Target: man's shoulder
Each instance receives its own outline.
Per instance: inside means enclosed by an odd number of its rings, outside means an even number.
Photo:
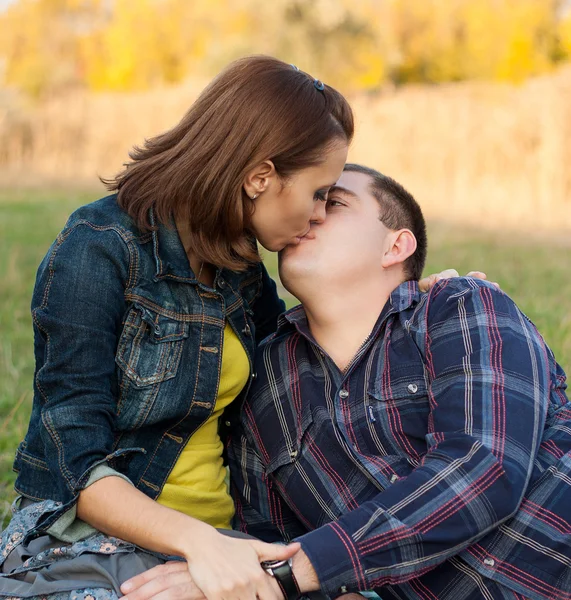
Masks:
[[[451,310],[456,313],[459,304],[471,313],[488,312],[498,309],[516,313],[521,312],[514,301],[509,295],[499,288],[497,284],[480,279],[469,277],[455,277],[437,282],[426,294],[425,313],[427,319],[432,320],[440,314],[444,315]]]
[[[506,293],[500,289],[497,285],[486,280],[466,276],[462,277],[455,277],[438,281],[427,293],[428,299],[433,301],[438,298],[443,302],[450,298],[454,298],[475,293],[479,293],[483,289],[489,290],[490,294],[497,296],[508,297]]]
[[[500,289],[498,285],[484,280],[468,277],[457,277],[437,282],[427,293],[426,303],[422,319],[425,331],[436,333],[444,339],[454,337],[456,332],[473,330],[484,336],[486,330],[508,331],[512,334],[519,332],[528,342],[533,342],[546,347],[545,341],[533,322],[507,293]]]
[[[264,338],[257,347],[255,355],[254,366],[256,376],[251,385],[244,403],[245,408],[257,414],[264,413],[277,403],[281,405],[282,396],[287,395],[288,381],[291,375],[288,357],[296,350],[290,346],[300,335],[294,323],[296,316],[302,316],[301,307],[296,307],[279,316],[277,331]]]

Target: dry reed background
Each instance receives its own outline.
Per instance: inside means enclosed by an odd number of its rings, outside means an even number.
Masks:
[[[349,159],[371,165],[400,180],[416,194],[429,217],[468,222],[482,226],[502,226],[519,229],[571,230],[571,67],[550,75],[530,80],[520,86],[485,83],[464,83],[404,88],[371,96],[359,96],[352,99],[357,115],[357,135]],[[83,183],[95,183],[97,174],[108,176],[114,173],[126,159],[129,148],[149,136],[169,128],[179,119],[200,90],[201,84],[187,85],[142,93],[102,94],[73,93],[52,99],[41,105],[25,107],[14,98],[0,98],[0,180],[3,187],[26,185],[43,181]]]

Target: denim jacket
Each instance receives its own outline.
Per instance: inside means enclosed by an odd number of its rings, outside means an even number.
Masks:
[[[84,488],[94,468],[103,464],[129,479],[137,488],[153,499],[157,498],[171,470],[190,436],[205,422],[214,409],[220,375],[223,335],[226,318],[242,342],[251,364],[256,342],[275,330],[278,315],[285,309],[265,268],[259,263],[241,273],[219,268],[212,289],[196,280],[176,230],[159,225],[157,231],[142,233],[131,218],[118,206],[114,194],[79,209],[71,216],[39,267],[32,303],[36,365],[33,408],[27,434],[17,451],[14,468],[18,473],[15,491],[33,500],[53,500],[58,509],[41,517],[29,536],[43,532],[75,504],[79,491]],[[232,415],[221,418],[226,428],[232,427]],[[239,405],[250,384],[234,404]]]

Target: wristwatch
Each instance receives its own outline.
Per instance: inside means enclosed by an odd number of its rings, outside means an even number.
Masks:
[[[270,575],[274,577],[284,595],[285,600],[296,600],[301,594],[299,587],[292,570],[292,558],[286,560],[264,561],[261,564],[262,568]]]

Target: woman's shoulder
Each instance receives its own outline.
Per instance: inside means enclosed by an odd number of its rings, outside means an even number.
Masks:
[[[88,230],[95,231],[106,231],[113,230],[126,241],[138,237],[141,233],[134,221],[117,203],[117,194],[112,194],[78,208],[70,216],[62,233],[76,228],[80,225],[86,225]]]

